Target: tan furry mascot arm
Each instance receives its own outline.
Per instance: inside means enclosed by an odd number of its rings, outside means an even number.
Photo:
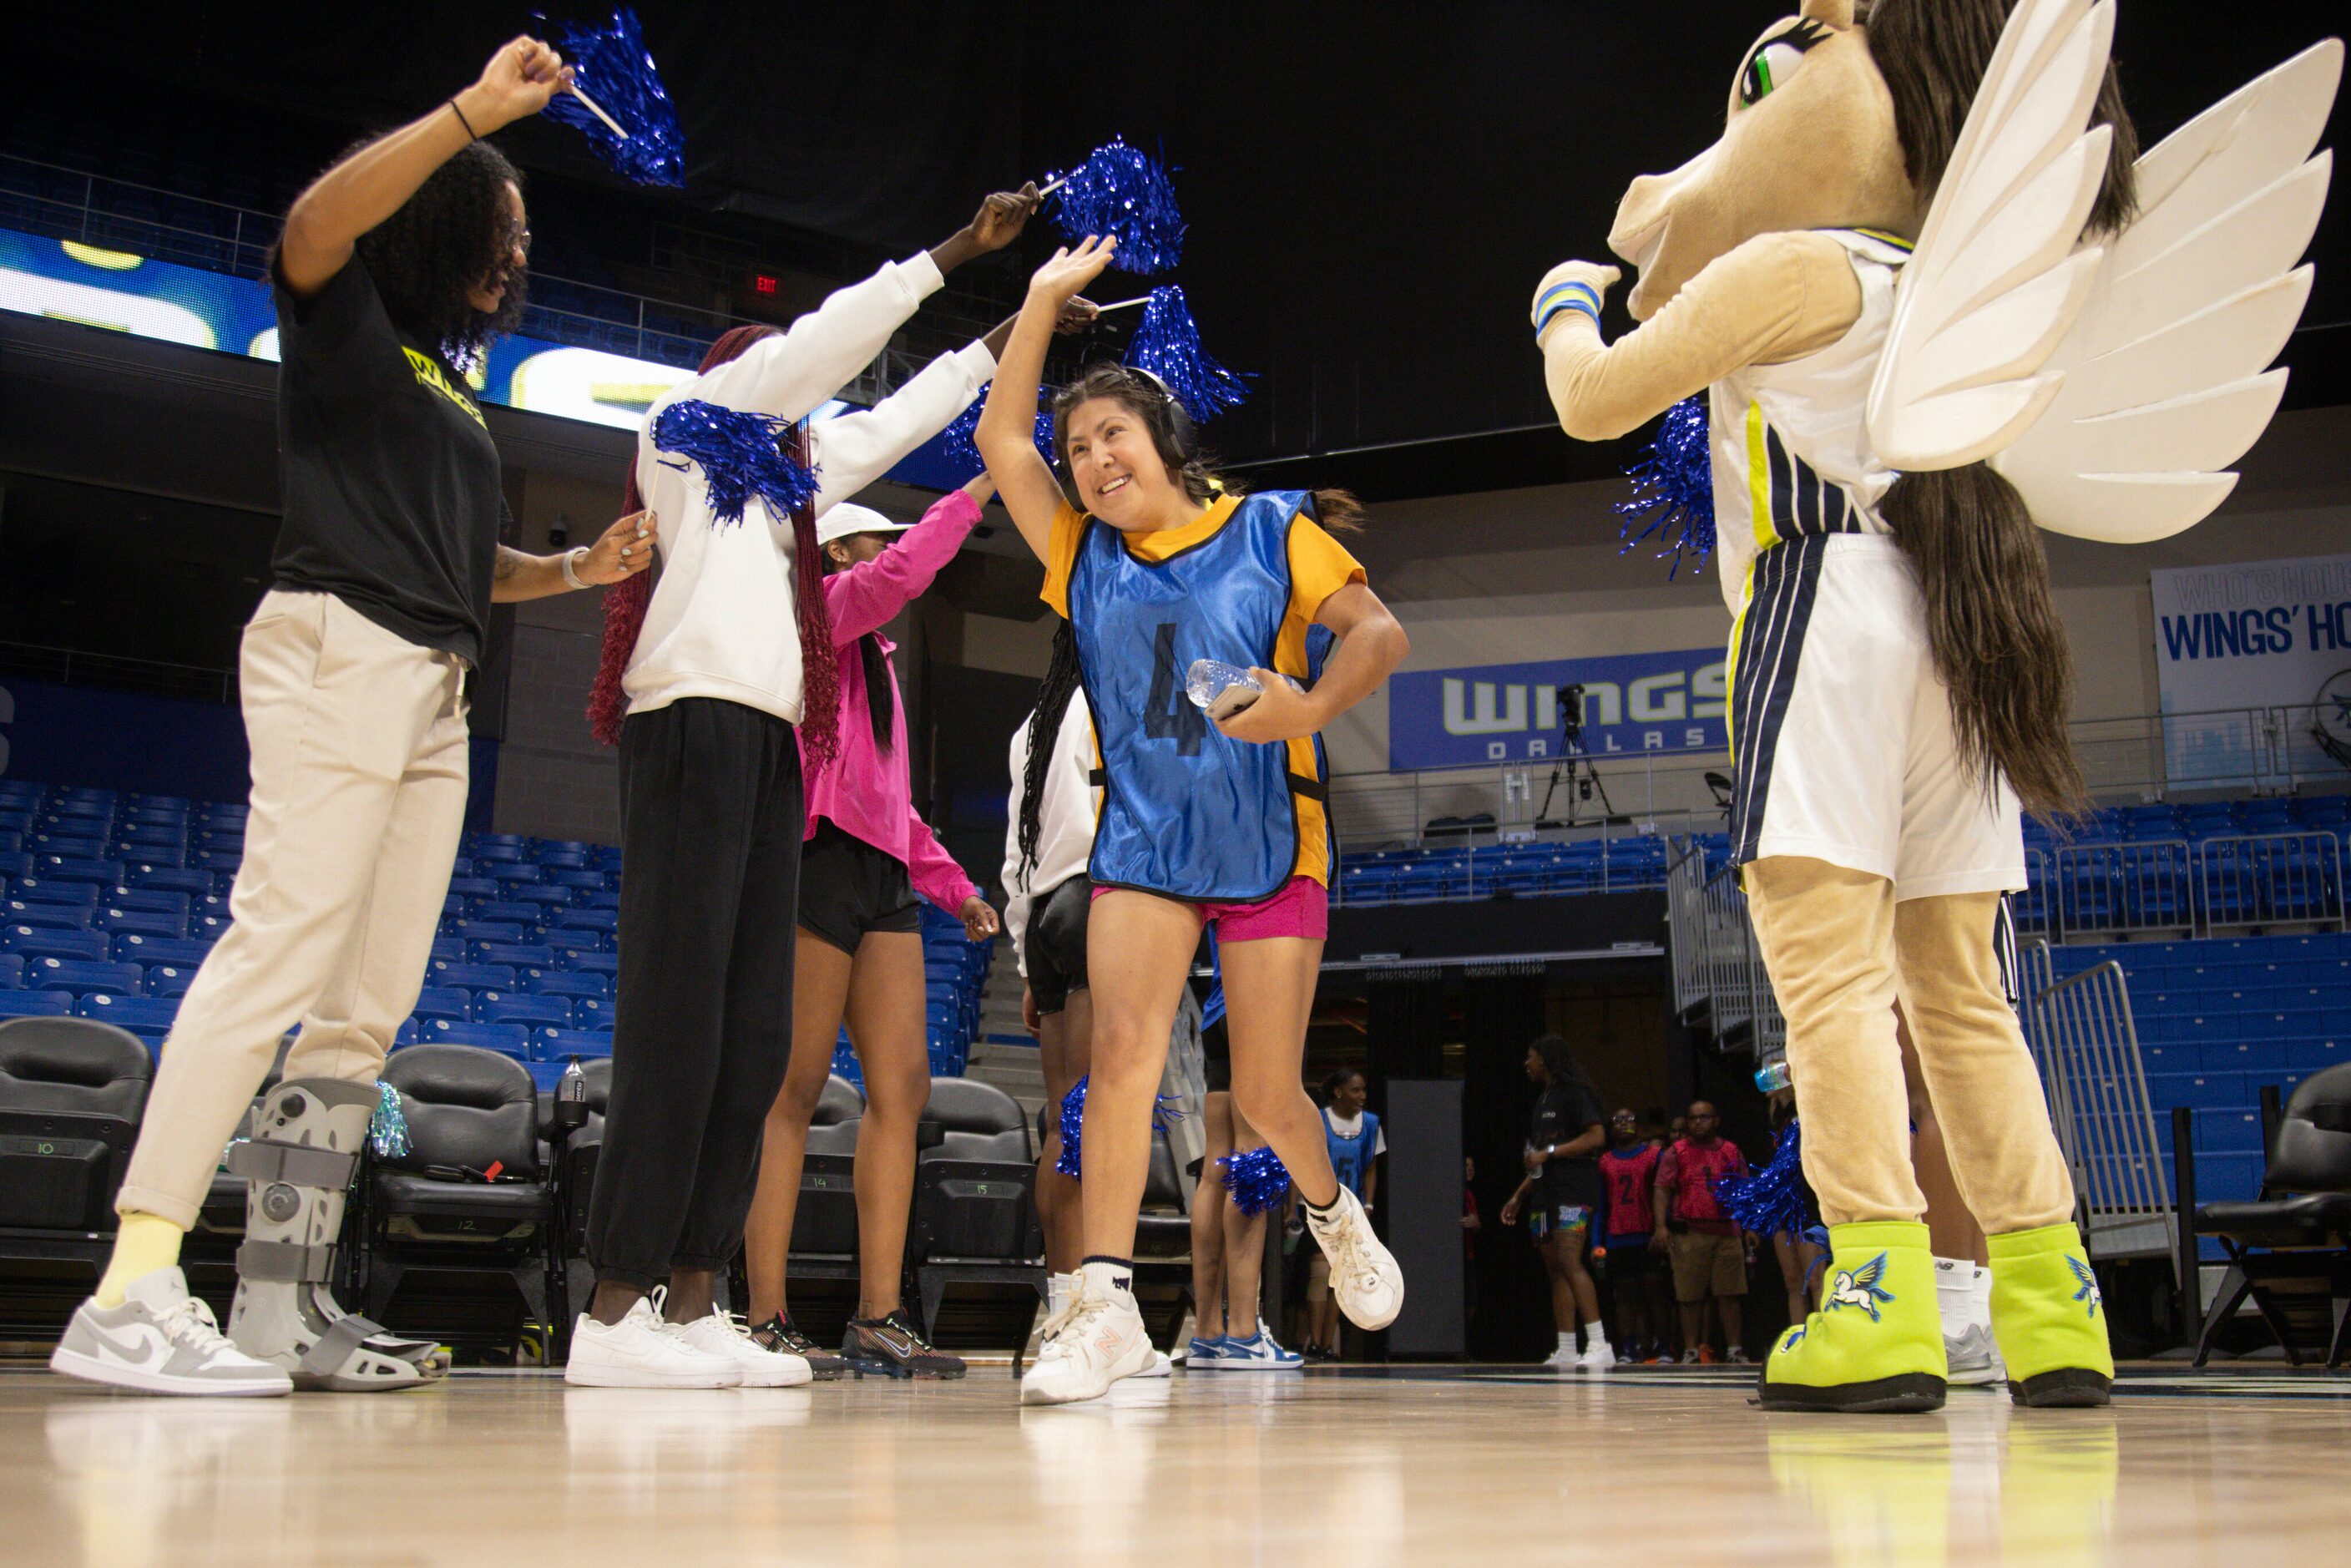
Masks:
[[[1539,338],[1549,393],[1565,433],[1580,440],[1604,440],[1621,435],[1738,369],[1750,364],[1783,362],[1826,347],[1846,333],[1860,314],[1863,298],[1844,248],[1822,235],[1781,232],[1759,235],[1711,262],[1649,320],[1613,344],[1604,343],[1596,319],[1580,308],[1560,309],[1543,325]],[[1616,267],[1570,260],[1551,271],[1537,292],[1537,310],[1562,283],[1583,282],[1601,297],[1621,276]]]

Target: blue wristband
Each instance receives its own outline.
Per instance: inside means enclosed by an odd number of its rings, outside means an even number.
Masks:
[[[1576,310],[1586,314],[1597,325],[1599,321],[1600,298],[1590,285],[1578,281],[1568,281],[1555,286],[1545,293],[1538,302],[1536,332],[1539,338],[1559,313],[1567,310]]]

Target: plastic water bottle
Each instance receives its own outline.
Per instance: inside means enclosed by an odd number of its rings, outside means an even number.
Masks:
[[[1186,682],[1187,695],[1196,706],[1207,710],[1226,691],[1237,686],[1253,694],[1262,695],[1264,686],[1249,670],[1215,660],[1203,658],[1195,662],[1188,669]],[[1293,690],[1302,691],[1303,687],[1292,677],[1282,675]]]
[[[574,1055],[560,1077],[555,1092],[553,1122],[556,1127],[567,1134],[583,1126],[588,1117],[588,1093],[580,1059]]]
[[[1784,1058],[1759,1069],[1752,1076],[1759,1092],[1769,1094],[1791,1086],[1792,1075]]]

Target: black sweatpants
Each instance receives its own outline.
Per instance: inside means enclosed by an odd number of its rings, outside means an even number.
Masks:
[[[723,699],[689,698],[624,719],[619,748],[623,849],[614,1051],[605,1135],[590,1207],[585,1244],[597,1278],[650,1290],[675,1269],[723,1270],[739,1247],[757,1178],[765,1121],[789,1065],[799,872],[805,823],[804,789],[795,728],[781,719]]]

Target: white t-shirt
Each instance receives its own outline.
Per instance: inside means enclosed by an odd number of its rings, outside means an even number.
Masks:
[[[925,254],[835,292],[819,308],[731,361],[681,383],[653,404],[640,434],[635,472],[643,503],[660,517],[660,572],[623,684],[630,713],[646,712],[686,697],[720,697],[798,724],[804,698],[794,595],[793,525],[753,496],[739,525],[719,525],[712,516],[705,477],[653,446],[653,422],[667,404],[685,397],[791,420],[804,419],[865,368],[942,279]],[[983,342],[941,356],[877,407],[811,424],[809,453],[819,475],[818,515],[857,493],[955,419],[995,372],[994,358]]]

